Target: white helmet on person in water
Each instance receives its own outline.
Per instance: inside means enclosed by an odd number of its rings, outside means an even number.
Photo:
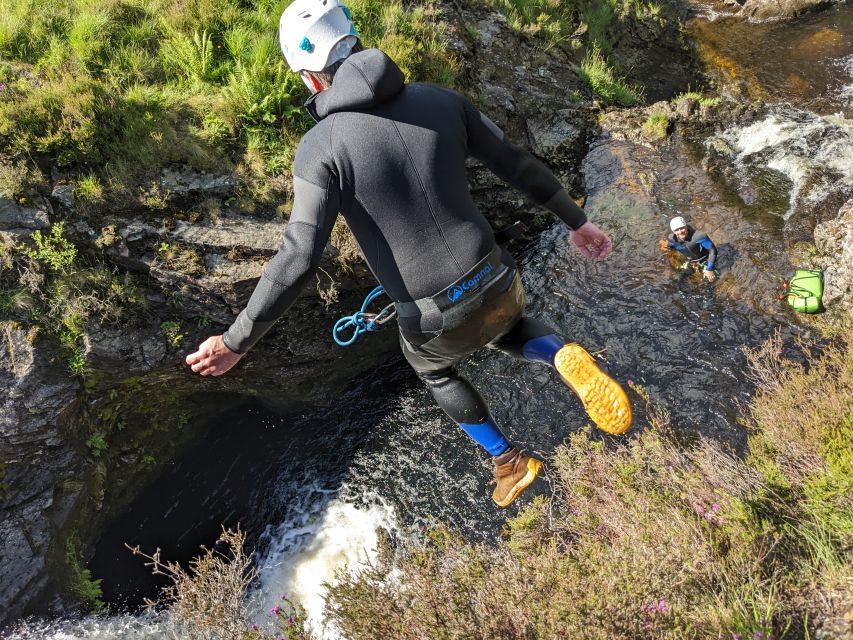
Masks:
[[[282,13],[279,26],[279,38],[282,52],[290,68],[295,72],[306,71],[318,72],[349,55],[359,38],[358,33],[352,21],[349,9],[337,0],[295,0]]]
[[[671,219],[670,224],[671,231],[675,232],[677,230],[684,227],[688,227],[686,220],[681,216],[677,216]]]

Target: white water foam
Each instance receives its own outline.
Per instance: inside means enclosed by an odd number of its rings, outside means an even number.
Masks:
[[[18,623],[4,638],[11,640],[146,640],[171,640],[175,637],[168,631],[169,626],[163,615],[149,614],[134,616],[130,615],[95,617],[86,618],[79,620],[59,620],[47,622],[39,620],[25,620]]]
[[[378,499],[370,506],[357,506],[335,498],[327,502],[320,516],[295,527],[293,522],[284,522],[271,536],[272,542],[260,569],[259,587],[255,595],[255,607],[258,617],[268,616],[267,611],[278,604],[282,595],[304,607],[312,627],[319,636],[326,639],[338,638],[338,633],[323,622],[325,583],[333,583],[336,572],[349,568],[353,569],[376,556],[378,541],[377,530],[397,531],[397,522],[392,508]]]
[[[789,107],[780,107],[762,120],[744,127],[734,127],[717,136],[734,149],[734,162],[744,170],[750,166],[761,165],[777,171],[786,176],[793,184],[789,199],[790,205],[785,215],[786,220],[792,214],[798,198],[802,195],[810,202],[819,202],[833,190],[853,183],[853,122],[838,115],[825,117]],[[841,175],[841,180],[828,184],[809,185],[809,193],[801,194],[815,170],[828,169]]]
[[[840,69],[848,78],[836,92],[837,99],[843,104],[848,107],[853,107],[853,54],[834,61],[834,65]]]

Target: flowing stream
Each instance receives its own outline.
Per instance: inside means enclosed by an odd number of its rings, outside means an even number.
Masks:
[[[778,101],[764,120],[724,131],[708,139],[674,138],[658,151],[604,138],[594,143],[584,164],[590,217],[613,235],[615,250],[609,261],[590,263],[569,247],[565,229],[556,224],[518,254],[528,298],[528,312],[548,321],[563,337],[583,343],[620,382],[638,382],[673,413],[673,423],[689,435],[710,438],[742,451],[746,435],[736,423],[738,404],[750,398],[742,346],[760,344],[779,326],[787,336],[802,331],[794,317],[776,298],[778,284],[792,266],[786,257],[785,220],[803,197],[827,198],[806,176],[825,170],[842,174],[829,188],[853,181],[850,111],[853,72],[853,7],[841,7],[790,26],[761,26],[770,45],[739,50],[737,42],[759,41],[749,29],[722,21],[694,23],[693,32],[721,51],[748,57],[764,90]],[[135,613],[143,596],[153,596],[160,585],[122,543],[162,548],[164,558],[187,559],[215,540],[222,526],[241,525],[256,547],[261,578],[252,598],[259,624],[283,593],[301,602],[319,628],[323,608],[322,585],[345,565],[355,566],[376,551],[378,528],[396,539],[414,536],[431,523],[445,523],[472,540],[495,541],[506,515],[489,501],[489,463],[437,407],[400,356],[378,365],[369,377],[353,380],[348,391],[324,406],[295,407],[288,413],[273,413],[255,401],[217,417],[203,437],[101,536],[90,568],[103,582],[104,597],[116,613],[110,617],[75,621],[29,622],[10,635],[14,638],[161,638],[158,619]],[[580,404],[546,367],[514,361],[498,353],[482,352],[461,367],[487,397],[499,422],[518,443],[546,458],[567,436],[588,424]],[[719,249],[720,279],[714,285],[679,272],[657,248],[670,216],[681,213],[713,238]],[[709,150],[729,155],[737,176],[735,182],[715,179],[702,167]],[[781,81],[802,67],[819,70],[820,101],[812,88],[802,95]],[[745,196],[758,168],[771,172],[753,199]],[[539,480],[518,502],[549,490],[547,483]],[[645,421],[640,400],[632,393],[636,428]],[[792,53],[780,62],[777,45]],[[324,629],[322,637],[336,637],[333,629]],[[394,340],[388,334],[367,340]]]

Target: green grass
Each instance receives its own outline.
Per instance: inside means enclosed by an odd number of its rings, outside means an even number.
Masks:
[[[82,201],[98,201],[102,199],[103,195],[103,185],[97,175],[93,174],[84,174],[77,180],[74,191],[76,197]]]
[[[700,92],[694,91],[687,91],[676,96],[672,102],[677,103],[683,100],[694,100],[701,106],[714,106],[720,103],[721,99],[717,97],[706,96]]]
[[[631,86],[622,78],[618,76],[596,46],[587,52],[580,65],[580,73],[581,77],[595,93],[609,103],[613,103],[625,106],[633,106],[642,101],[642,95],[639,89]]]
[[[106,609],[102,598],[101,579],[93,579],[90,570],[84,565],[79,547],[79,542],[76,536],[72,534],[66,541],[65,565],[68,572],[67,579],[69,589],[80,602],[86,612],[98,614]]]
[[[203,170],[237,166],[258,194],[277,197],[261,187],[271,177],[289,171],[295,143],[311,124],[300,107],[308,95],[300,80],[285,66],[276,41],[279,15],[288,2],[259,0],[239,4],[226,0],[107,0],[97,3],[86,0],[0,0],[0,53],[3,57],[0,98],[0,192],[20,194],[30,174],[36,174],[40,161],[49,161],[72,173],[100,180],[105,198],[138,198],[137,184],[169,163],[184,163]],[[412,5],[374,0],[355,0],[349,4],[367,45],[384,47],[412,80],[453,81],[458,65],[447,51],[441,26],[434,21],[435,2]]]
[[[654,141],[662,140],[666,138],[670,123],[669,117],[664,113],[657,112],[649,115],[643,125],[643,131],[647,138]]]

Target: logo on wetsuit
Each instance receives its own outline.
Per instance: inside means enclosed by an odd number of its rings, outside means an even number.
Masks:
[[[485,280],[492,274],[493,268],[491,264],[486,264],[478,273],[469,279],[450,287],[447,291],[447,296],[450,302],[454,303],[468,291],[477,288],[479,284]]]

